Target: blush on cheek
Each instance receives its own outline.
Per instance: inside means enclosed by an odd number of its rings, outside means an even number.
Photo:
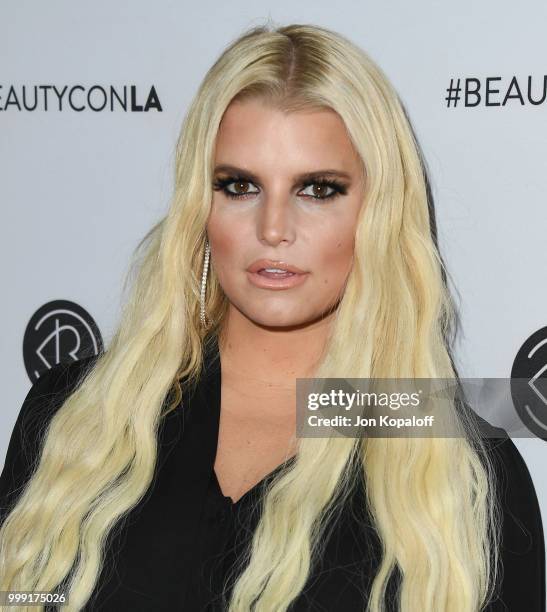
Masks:
[[[230,257],[237,252],[237,247],[238,243],[231,232],[213,232],[210,236],[210,241],[214,245],[214,249],[221,257]]]
[[[348,239],[347,241],[341,240],[334,243],[330,251],[331,255],[325,262],[325,271],[327,268],[330,272],[321,279],[321,286],[329,293],[336,294],[338,297],[343,291],[348,276],[351,271],[353,262],[353,248],[352,241]]]

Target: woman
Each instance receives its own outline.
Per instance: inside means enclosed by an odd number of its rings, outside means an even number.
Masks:
[[[384,75],[362,50],[331,30],[305,25],[251,29],[229,46],[209,71],[187,114],[178,144],[174,198],[166,217],[149,233],[143,257],[117,333],[104,355],[52,369],[35,384],[25,401],[12,436],[1,483],[6,514],[0,533],[0,590],[63,590],[69,595],[66,610],[332,610],[475,611],[480,609],[541,610],[545,599],[544,545],[539,507],[527,468],[511,439],[483,440],[468,413],[462,412],[469,435],[455,438],[297,438],[295,434],[295,379],[305,377],[457,377],[448,347],[456,318],[436,244],[423,164],[400,101]]]

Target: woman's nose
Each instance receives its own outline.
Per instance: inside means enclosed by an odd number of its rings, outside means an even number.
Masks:
[[[259,240],[275,245],[283,241],[293,242],[294,238],[294,225],[293,212],[290,205],[289,197],[280,195],[281,196],[269,197],[260,208],[257,221],[257,232]]]

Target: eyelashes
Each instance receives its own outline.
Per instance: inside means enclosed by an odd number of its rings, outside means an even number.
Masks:
[[[312,180],[308,181],[302,185],[301,190],[311,186],[321,187],[328,192],[326,195],[320,196],[305,194],[302,197],[320,201],[333,199],[341,195],[347,195],[347,186],[335,180],[319,176]],[[244,176],[228,176],[216,179],[213,184],[214,191],[222,191],[227,197],[237,200],[245,199],[247,196],[256,195],[259,191],[250,191],[239,193],[229,190],[228,186],[234,183],[239,183],[253,185],[255,184]]]

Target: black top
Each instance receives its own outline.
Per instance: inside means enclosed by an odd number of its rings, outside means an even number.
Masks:
[[[262,488],[284,465],[279,466],[235,503],[222,493],[213,468],[218,440],[221,376],[218,347],[215,343],[205,354],[205,369],[197,387],[183,394],[184,410],[179,406],[165,417],[160,426],[157,465],[154,479],[144,498],[109,534],[105,564],[93,594],[84,611],[171,612],[176,609],[187,612],[218,611],[227,610],[221,599],[223,579],[249,543],[259,517],[259,502]],[[502,479],[503,519],[503,539],[502,554],[504,574],[498,588],[499,597],[485,609],[489,612],[513,611],[545,612],[545,549],[540,510],[534,487],[525,462],[511,439],[500,428],[500,439],[488,441]],[[329,536],[321,559],[312,570],[303,592],[289,608],[290,612],[333,611],[357,612],[365,608],[364,594],[368,593],[380,558],[380,543],[366,508],[364,480],[357,480],[353,492]],[[54,367],[35,382],[25,399],[12,433],[0,482],[0,525],[30,473],[39,452],[41,439],[40,431],[73,386],[89,359]],[[396,573],[389,584],[388,593],[394,598],[399,577]]]

